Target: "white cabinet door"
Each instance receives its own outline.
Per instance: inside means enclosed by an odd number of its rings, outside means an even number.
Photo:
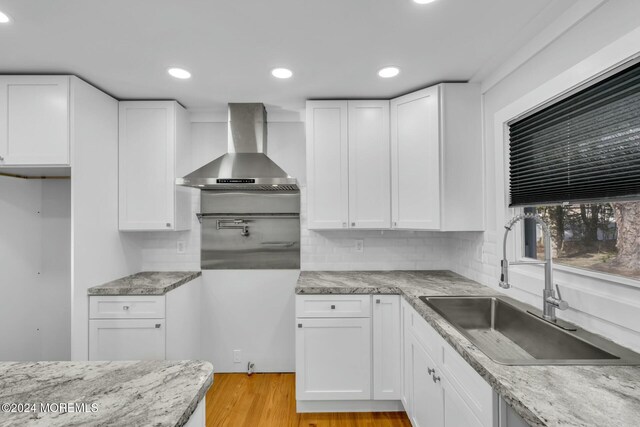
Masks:
[[[114,320],[89,320],[89,360],[165,360],[165,319],[116,319]]]
[[[401,398],[401,377],[400,364],[401,349],[400,338],[401,333],[400,324],[400,297],[396,295],[373,295],[373,398],[379,400],[396,400]]]
[[[176,204],[183,205],[190,202],[190,198],[177,191],[175,183],[176,175],[176,145],[183,142],[177,140],[178,130],[178,110],[183,110],[175,101],[129,101],[119,103],[119,230],[179,230],[189,228],[179,220],[183,214],[177,214]]]
[[[307,175],[307,228],[312,229],[339,229],[348,227],[348,205],[349,201],[348,186],[348,118],[347,101],[308,101],[306,105]]]
[[[470,427],[492,427],[491,424],[483,425],[448,380],[442,374],[440,379],[444,402],[444,427],[457,427],[461,426]]]
[[[391,214],[390,152],[389,129],[389,101],[368,100],[366,101],[348,101],[349,190],[349,228],[383,229],[390,228]]]
[[[412,402],[411,419],[414,427],[440,427],[444,425],[443,400],[443,392],[439,382],[433,381],[434,369],[437,369],[436,363],[431,358],[427,351],[415,337],[411,336],[411,347],[412,383],[411,388]],[[466,426],[464,423],[459,426]]]
[[[0,76],[0,147],[0,165],[69,165],[69,76]]]
[[[371,318],[298,318],[296,328],[296,399],[301,400],[371,400]]]
[[[440,137],[439,88],[436,86],[391,100],[391,148],[392,210],[392,228],[407,229],[438,230],[440,225]]]

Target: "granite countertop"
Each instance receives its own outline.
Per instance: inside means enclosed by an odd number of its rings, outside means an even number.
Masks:
[[[399,294],[413,306],[417,311],[494,389],[528,424],[535,426],[615,426],[626,427],[638,425],[640,418],[640,366],[510,366],[498,364],[490,359],[439,315],[420,300],[418,296],[475,295],[501,295],[497,291],[451,272],[443,271],[319,272],[302,271],[296,289],[296,294]]]
[[[187,422],[213,382],[213,367],[209,362],[195,361],[121,361],[117,362],[0,362],[0,404],[14,403],[36,405],[21,413],[8,412],[5,404],[0,412],[0,427],[17,425],[54,427],[61,426],[93,425],[110,426],[125,425],[182,426]],[[77,412],[60,410],[60,404],[85,404],[85,410]],[[49,404],[49,410],[42,408],[41,404]]]
[[[101,285],[89,288],[87,293],[94,296],[101,295],[163,295],[172,290],[202,275],[200,271],[193,271],[191,272],[141,272]]]

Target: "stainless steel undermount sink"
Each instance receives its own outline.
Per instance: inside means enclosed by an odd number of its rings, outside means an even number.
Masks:
[[[640,365],[640,354],[634,352],[596,335],[580,329],[570,331],[535,316],[530,307],[507,297],[469,297],[465,296],[445,297],[423,297],[419,298],[439,314],[490,358],[498,363],[509,365]]]

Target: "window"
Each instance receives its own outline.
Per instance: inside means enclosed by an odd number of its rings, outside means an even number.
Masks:
[[[637,241],[640,237],[640,202],[604,203],[553,205],[525,208],[525,212],[537,213],[550,227],[553,262],[558,264],[628,277],[640,280],[640,246]],[[529,258],[544,259],[543,237],[540,229],[533,220],[524,220],[524,255]]]
[[[526,212],[536,212],[550,226],[554,263],[640,279],[640,63],[636,63],[613,72],[549,105],[543,107],[509,123],[509,191],[511,207],[523,207]],[[541,231],[532,220],[524,222],[524,257],[541,258],[544,250]]]

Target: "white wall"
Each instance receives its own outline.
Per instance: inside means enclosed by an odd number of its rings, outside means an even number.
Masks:
[[[496,120],[509,112],[517,112],[519,106],[543,101],[555,95],[553,88],[588,79],[590,70],[597,70],[596,62],[602,64],[608,60],[614,65],[616,59],[640,51],[640,38],[625,44],[626,50],[618,45],[608,46],[639,26],[640,4],[637,0],[612,0],[604,3],[506,77],[484,93],[483,103],[484,117],[484,139],[486,154],[486,204],[487,230],[484,234],[474,233],[453,233],[451,243],[453,270],[498,290],[499,260],[502,256],[502,235],[504,222],[513,212],[506,209],[504,194],[504,142],[501,135],[496,135]],[[640,288],[632,285],[612,282],[605,276],[585,278],[566,269],[556,273],[555,278],[563,291],[563,296],[573,307],[565,312],[559,312],[559,316],[575,322],[588,329],[608,336],[625,345],[640,351]],[[536,267],[512,268],[511,276],[513,287],[507,294],[536,306],[541,306],[543,282],[541,269]]]
[[[202,303],[201,307],[203,332],[202,341],[203,348],[202,358],[213,363],[215,372],[246,372],[248,360],[254,363],[257,372],[294,372],[295,368],[295,298],[294,288],[299,274],[298,270],[203,270]],[[241,362],[234,363],[233,350],[241,350]]]
[[[41,360],[68,360],[70,356],[70,258],[71,236],[70,203],[70,184],[68,180],[42,181],[0,177],[0,254],[0,295],[0,360],[36,361]]]

